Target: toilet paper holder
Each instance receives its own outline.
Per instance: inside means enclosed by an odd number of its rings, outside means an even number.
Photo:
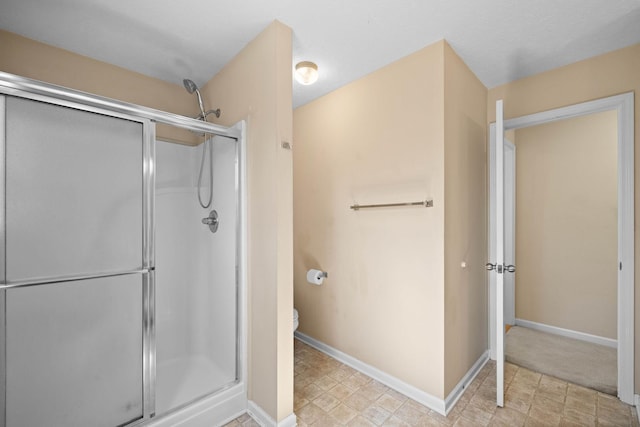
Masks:
[[[324,279],[328,277],[328,273],[325,271],[315,269],[311,269],[307,271],[307,273],[306,278],[308,283],[315,285],[320,285],[323,283]]]

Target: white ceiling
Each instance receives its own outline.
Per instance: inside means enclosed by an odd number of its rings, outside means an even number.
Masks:
[[[0,28],[151,76],[178,84],[186,77],[202,86],[273,20],[277,19],[291,27],[294,33],[293,61],[310,60],[318,64],[321,78],[314,86],[303,86],[294,82],[294,106],[302,105],[339,87],[444,37],[488,88],[599,54],[640,42],[640,0],[396,0],[100,0],[0,0]]]

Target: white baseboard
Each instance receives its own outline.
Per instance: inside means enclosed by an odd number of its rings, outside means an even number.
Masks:
[[[521,319],[515,319],[515,325],[525,327],[547,333],[563,336],[570,338],[588,342],[614,348],[618,348],[617,340],[585,333],[562,328],[539,323]]]
[[[455,404],[465,390],[468,383],[472,381],[480,370],[488,360],[488,351],[483,354],[463,378],[449,395],[446,400],[438,398],[415,387],[397,378],[359,360],[300,332],[296,331],[295,336],[302,341],[311,346],[343,363],[357,370],[431,409],[442,415],[446,415]]]
[[[637,418],[640,423],[640,395],[636,394],[635,395],[635,405]]]
[[[489,350],[486,350],[463,377],[450,393],[445,400],[445,411],[447,415],[466,390],[468,385],[472,382],[483,367],[485,366],[489,359]]]
[[[247,412],[260,426],[265,427],[297,427],[297,418],[293,413],[288,416],[283,420],[279,422],[277,422],[258,405],[254,401],[249,401],[248,404]]]

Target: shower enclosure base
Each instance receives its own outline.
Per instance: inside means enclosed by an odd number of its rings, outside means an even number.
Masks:
[[[175,359],[157,365],[156,404],[156,414],[161,415],[196,399],[201,396],[205,396],[216,391],[216,390],[234,382],[234,378],[225,378],[227,375],[206,357],[202,356],[194,356]]]
[[[225,390],[205,398],[151,422],[146,426],[153,427],[210,427],[221,426],[246,412],[247,406],[246,387],[244,383],[239,383]]]

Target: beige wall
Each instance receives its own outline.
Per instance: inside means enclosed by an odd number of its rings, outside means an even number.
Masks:
[[[635,166],[635,187],[640,189],[640,125],[640,44],[596,57],[494,88],[489,90],[488,105],[488,122],[495,121],[495,100],[504,98],[505,116],[511,118],[626,92],[635,91]],[[635,385],[636,393],[640,391],[640,316],[636,315],[635,324]],[[640,274],[636,274],[635,284],[636,314],[640,307]],[[640,198],[636,196],[635,203],[635,222],[640,225]],[[635,251],[635,270],[640,272],[640,250]],[[636,248],[640,247],[640,235],[636,232],[635,241]]]
[[[295,303],[300,315],[300,331],[433,395],[443,398],[444,328],[444,164],[443,127],[444,117],[443,42],[439,42],[364,77],[294,111],[294,263]],[[422,200],[428,197],[434,200],[434,208],[406,207],[355,211],[348,209],[351,204],[389,203]],[[320,268],[330,273],[322,286],[308,284],[305,277],[309,268]]]
[[[196,116],[198,109],[196,100],[179,84],[173,84],[83,56],[29,39],[0,29],[0,71],[6,72],[131,103],[188,116]],[[190,132],[163,125],[157,125],[157,138],[165,140],[196,145],[197,139]]]
[[[486,108],[487,90],[484,86],[449,46],[445,43],[445,97],[444,101],[445,147],[445,218],[444,222],[445,240],[445,396],[449,394],[462,377],[487,349],[487,292],[485,263],[487,258],[486,227],[487,200],[486,189]],[[467,267],[461,267],[463,261]]]
[[[485,188],[486,90],[446,43],[440,41],[294,111],[294,252],[295,304],[300,312],[300,331],[439,398],[443,399],[486,349],[487,304],[484,266],[485,250]],[[349,205],[414,201],[432,197],[434,208],[392,208],[352,211]],[[320,286],[309,285],[304,277],[309,268],[319,268],[329,272],[329,278]],[[466,270],[459,268],[464,259],[470,265]]]
[[[223,112],[218,124],[231,125],[243,119],[247,120],[248,230],[248,271],[250,315],[249,334],[249,397],[279,421],[293,412],[292,274],[292,165],[291,152],[280,148],[280,140],[291,141],[292,135],[291,30],[278,22],[271,25],[252,42],[202,89],[203,96],[222,108]],[[181,85],[168,83],[15,35],[0,30],[0,70],[116,99],[188,116],[197,114],[197,102]],[[158,126],[158,138],[190,143],[198,141],[190,132],[181,133],[175,129]],[[260,70],[261,76],[256,79],[255,70]]]
[[[243,119],[247,121],[248,237],[249,333],[250,337],[249,360],[250,386],[249,397],[278,422],[293,412],[293,289],[292,268],[293,260],[292,237],[292,152],[281,147],[281,141],[292,141],[292,34],[289,28],[278,22],[274,22],[246,47],[210,81],[203,88],[203,96],[221,106],[223,113],[218,123],[229,126]],[[257,78],[256,69],[261,73]]]
[[[516,317],[522,319],[613,339],[617,336],[617,112],[610,111],[515,130],[516,160]]]

